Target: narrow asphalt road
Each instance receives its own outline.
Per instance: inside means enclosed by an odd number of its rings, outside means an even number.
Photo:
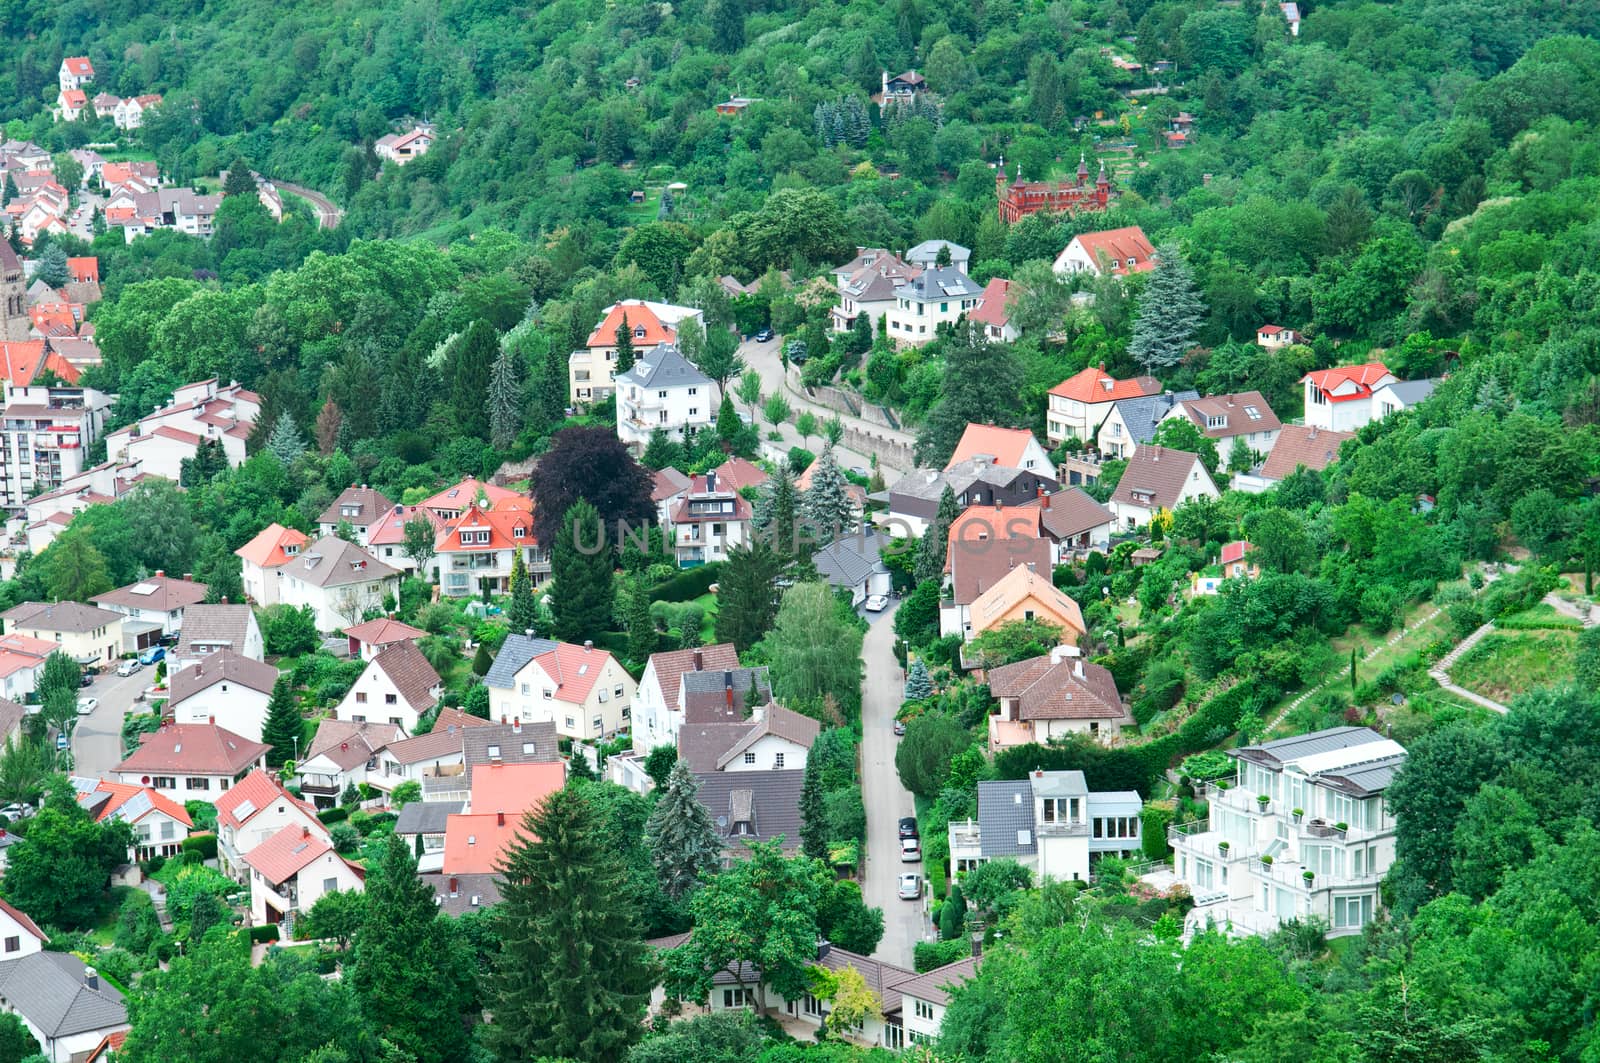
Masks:
[[[345,212],[323,194],[303,186],[272,178],[274,185],[287,192],[305,199],[311,203],[317,215],[317,221],[320,228],[329,229],[336,227],[342,219]]]
[[[926,926],[923,911],[926,898],[913,901],[898,898],[898,877],[905,871],[922,872],[921,864],[902,864],[899,858],[898,819],[914,814],[912,798],[901,783],[893,761],[898,740],[891,729],[900,704],[904,680],[892,650],[895,636],[892,621],[899,605],[877,616],[865,637],[861,765],[868,834],[863,891],[866,904],[883,909],[886,929],[873,958],[911,968],[914,943],[923,938]]]
[[[811,401],[801,392],[788,386],[780,352],[782,341],[777,337],[762,344],[750,339],[741,342],[738,353],[747,367],[755,369],[762,378],[764,396],[782,392],[796,415],[803,411],[811,411],[821,423],[837,415],[846,425],[909,444],[915,440],[911,434],[871,423],[847,414],[843,414]],[[810,437],[809,445],[801,443],[792,421],[782,427],[787,445],[806,445],[808,449],[820,452],[823,440],[817,436]],[[869,468],[867,456],[840,448],[838,454],[842,465]],[[889,465],[886,456],[880,455],[887,479],[891,482],[895,479],[894,473],[904,473],[910,470]],[[763,437],[771,427],[757,410]],[[737,386],[734,380],[729,388]]]
[[[79,690],[79,697],[95,697],[100,703],[92,714],[78,717],[72,738],[74,761],[73,774],[89,778],[103,778],[109,776],[113,767],[122,761],[121,729],[124,718],[135,705],[135,699],[143,689],[155,683],[155,669],[147,666],[127,678],[116,676],[114,662],[95,678],[91,686]],[[147,711],[147,705],[138,702],[137,709]]]

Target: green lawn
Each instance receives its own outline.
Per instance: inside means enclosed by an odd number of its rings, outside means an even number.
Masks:
[[[109,905],[104,915],[88,933],[90,938],[97,944],[104,947],[112,946],[121,908],[127,897],[131,894],[141,892],[138,887],[128,886],[116,886],[112,888]]]
[[[1510,630],[1518,628],[1531,628],[1542,627],[1581,630],[1582,624],[1580,620],[1558,610],[1546,603],[1540,602],[1530,608],[1508,616],[1497,622],[1497,626]]]
[[[1461,687],[1503,703],[1529,689],[1561,683],[1573,677],[1576,634],[1567,630],[1492,632],[1459,659],[1451,669],[1451,678]]]

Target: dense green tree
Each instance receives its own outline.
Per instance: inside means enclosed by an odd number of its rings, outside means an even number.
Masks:
[[[499,339],[493,325],[487,320],[480,319],[472,322],[451,345],[448,357],[449,399],[457,430],[462,435],[484,438],[488,435],[490,424],[489,394],[494,365],[500,354]]]
[[[907,700],[915,700],[927,698],[934,692],[926,664],[922,659],[918,657],[911,665],[907,673],[907,677],[904,687],[904,695]]]
[[[75,793],[65,778],[57,777],[49,783],[48,795],[39,811],[30,819],[25,843],[15,846],[9,855],[6,875],[0,882],[0,895],[41,924],[80,929],[94,924],[106,899],[110,873],[125,861],[133,839],[131,827],[121,821],[95,822],[75,800]]]
[[[527,570],[522,551],[518,550],[514,555],[510,583],[510,599],[507,608],[507,619],[512,632],[524,632],[535,629],[538,622],[538,604],[533,592],[532,580]]]
[[[467,1048],[466,1010],[469,1004],[469,971],[453,924],[440,913],[431,888],[417,876],[416,861],[409,847],[392,833],[379,842],[379,856],[368,868],[365,886],[365,913],[354,938],[353,953],[346,975],[364,1016],[390,1040],[419,1059],[460,1058]]]
[[[946,484],[941,496],[934,520],[927,526],[919,543],[913,574],[917,582],[939,579],[944,571],[947,559],[949,530],[960,511],[952,488]]]
[[[108,573],[107,560],[90,541],[88,535],[75,529],[70,529],[57,537],[35,562],[33,570],[41,580],[44,593],[53,601],[86,601],[95,595],[111,590],[114,585]]]
[[[261,741],[271,747],[267,755],[267,764],[276,769],[298,754],[298,745],[303,733],[304,721],[296,699],[292,675],[282,672],[275,681],[262,728]]]
[[[761,489],[754,511],[755,526],[762,539],[774,552],[790,557],[798,552],[801,545],[797,537],[798,526],[797,521],[801,500],[794,484],[794,476],[785,463],[780,463]]]
[[[826,859],[828,855],[828,844],[830,840],[826,811],[822,761],[816,757],[808,757],[799,803],[801,817],[800,836],[802,851],[804,855],[813,859]]]
[[[0,1015],[0,1063],[18,1063],[35,1058],[46,1058],[40,1053],[41,1046],[19,1016],[10,1012]]]
[[[976,326],[970,325],[955,330],[944,348],[944,369],[940,384],[940,401],[931,411],[917,440],[915,452],[918,465],[945,465],[969,423],[1015,427],[1020,423],[1023,374],[1019,363],[1008,346],[986,342]]]
[[[613,1060],[639,1038],[652,979],[642,938],[637,907],[625,892],[624,866],[616,851],[602,843],[600,814],[583,791],[569,787],[554,793],[524,818],[524,837],[503,856],[502,903],[498,920],[504,948],[491,982],[493,1023],[487,1037],[502,1059],[560,1057],[583,1061]]]
[[[632,369],[636,360],[636,354],[633,344],[633,328],[629,322],[625,311],[615,333],[615,373],[619,375]]]
[[[1167,242],[1157,249],[1157,264],[1138,299],[1138,308],[1128,352],[1148,373],[1172,368],[1180,362],[1191,345],[1202,323],[1205,307],[1188,263],[1175,243]]]
[[[942,713],[928,712],[914,718],[908,723],[905,735],[896,748],[895,764],[902,782],[911,792],[931,798],[939,795],[949,774],[951,758],[972,744],[971,736],[955,719]]]
[[[853,715],[860,706],[860,651],[863,639],[861,629],[841,615],[841,606],[827,584],[804,582],[793,585],[784,592],[771,633],[765,639],[774,677],[774,693],[784,702],[803,711],[820,712],[828,699],[849,715]]]
[[[811,481],[803,496],[803,508],[806,520],[820,541],[828,542],[852,530],[856,523],[854,504],[847,491],[848,485],[831,445],[824,449],[811,471]]]
[[[721,864],[722,844],[709,812],[697,797],[698,785],[687,763],[679,760],[671,771],[648,821],[646,840],[662,889],[676,901],[692,891],[704,875],[710,874]]]
[[[598,510],[581,497],[566,512],[566,529],[555,541],[552,551],[553,602],[555,606],[555,630],[557,637],[567,641],[582,642],[609,628],[613,612],[613,551],[604,543]]]
[[[778,615],[779,597],[775,582],[786,566],[786,560],[764,542],[758,541],[746,546],[737,546],[730,550],[719,580],[718,608],[715,631],[718,641],[731,642],[740,653],[748,650],[770,630]]]
[[[523,386],[517,363],[510,352],[503,347],[493,362],[486,395],[489,417],[489,440],[498,449],[507,449],[516,438],[524,423],[524,409]]]
[[[536,540],[553,548],[563,540],[571,540],[575,533],[567,512],[580,497],[587,499],[604,521],[608,544],[617,545],[617,521],[636,528],[652,521],[656,509],[651,501],[652,479],[647,471],[631,455],[610,426],[566,428],[552,436],[552,447],[542,458],[532,477],[532,492]],[[591,549],[595,543],[597,523],[583,525],[580,536]]]

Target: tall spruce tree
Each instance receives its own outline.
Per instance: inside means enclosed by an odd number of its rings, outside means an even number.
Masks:
[[[552,548],[552,576],[554,583],[555,634],[567,641],[581,642],[609,629],[614,603],[613,570],[613,548],[607,540],[596,508],[581,497],[567,511],[557,530]]]
[[[279,417],[267,442],[266,449],[286,467],[292,466],[306,451],[306,442],[291,413],[284,411]]]
[[[636,354],[633,344],[633,333],[625,311],[616,332],[616,364],[615,373],[619,375],[631,369],[636,362]]]
[[[542,414],[546,426],[552,428],[564,419],[569,397],[569,385],[567,359],[555,345],[551,344],[539,364],[535,387],[535,404]]]
[[[1175,243],[1167,242],[1156,251],[1156,266],[1138,300],[1138,308],[1128,349],[1131,356],[1149,373],[1178,365],[1191,345],[1204,317],[1205,306],[1189,266]]]
[[[731,452],[736,448],[738,440],[744,426],[736,411],[732,398],[728,393],[724,392],[720,404],[715,426],[718,439],[725,451]]]
[[[913,574],[916,582],[941,578],[946,562],[949,529],[959,514],[959,508],[952,488],[947,485],[942,493],[934,521],[928,526],[919,544]]]
[[[697,800],[698,784],[687,763],[681,760],[674,765],[647,823],[646,842],[663,891],[675,900],[682,899],[698,885],[701,875],[713,872],[720,865],[722,845],[710,812]]]
[[[991,424],[1013,428],[1025,422],[1022,400],[1025,378],[1020,360],[1008,345],[988,342],[976,326],[970,322],[954,328],[946,347],[944,372],[941,381],[941,399],[926,418],[914,450],[918,465],[945,466],[969,424]]]
[[[450,403],[460,435],[484,438],[488,434],[489,420],[486,408],[489,386],[495,361],[501,353],[495,327],[486,319],[475,320],[450,346],[449,357],[450,385]]]
[[[828,444],[812,469],[810,487],[805,491],[803,502],[806,520],[821,541],[828,542],[852,530],[856,525],[855,508],[847,490],[848,482],[839,466],[832,445]]]
[[[303,732],[303,718],[294,696],[292,676],[288,673],[281,673],[275,681],[262,728],[261,741],[272,747],[267,756],[269,767],[278,768],[298,753],[297,744]]]
[[[775,551],[785,556],[792,556],[797,550],[796,527],[799,502],[792,472],[786,463],[779,463],[775,472],[763,487],[755,508],[754,519],[757,528]]]
[[[800,837],[803,854],[814,859],[823,859],[827,857],[829,834],[826,813],[825,796],[822,776],[824,760],[820,757],[808,757],[799,802],[799,809],[801,816]]]
[[[510,600],[507,610],[507,618],[512,631],[521,633],[535,628],[538,618],[538,607],[533,592],[532,580],[527,570],[521,550],[515,553],[510,581]]]
[[[470,1053],[465,1018],[470,1002],[471,959],[451,922],[440,913],[432,888],[419,878],[412,849],[392,833],[382,840],[380,856],[369,868],[365,884],[365,915],[354,939],[353,956],[345,974],[367,1020],[393,1042],[416,1059],[463,1059]]]
[[[492,367],[487,394],[491,442],[497,449],[506,450],[515,440],[523,425],[523,390],[515,357],[503,346]]]
[[[628,636],[628,653],[630,660],[642,665],[655,652],[658,638],[655,623],[651,615],[649,597],[642,579],[636,576],[631,581],[629,590],[626,617],[626,628]]]
[[[927,667],[923,660],[919,658],[913,663],[904,686],[904,697],[908,700],[916,700],[931,697],[933,690]]]
[[[637,907],[628,886],[626,870],[618,854],[602,844],[603,818],[579,785],[554,792],[524,818],[522,839],[504,856],[498,924],[501,952],[490,982],[493,1023],[486,1031],[488,1042],[502,1060],[528,1060],[549,1057],[597,1063],[620,1059],[644,1031],[642,1023],[652,983]]]
[[[775,622],[780,597],[775,582],[786,566],[786,559],[765,543],[760,541],[731,549],[719,579],[718,608],[715,631],[718,641],[731,643],[742,654],[763,637]]]

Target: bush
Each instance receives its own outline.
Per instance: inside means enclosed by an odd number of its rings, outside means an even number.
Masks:
[[[335,851],[342,855],[348,855],[360,848],[362,834],[354,827],[346,822],[334,825],[330,831],[330,840]]]
[[[344,807],[335,807],[319,810],[317,814],[319,820],[325,825],[330,825],[346,821],[349,816],[349,809]]]
[[[1147,860],[1160,861],[1167,859],[1170,852],[1166,836],[1166,827],[1175,820],[1173,809],[1157,805],[1146,805],[1141,812],[1141,843],[1143,854]]]
[[[861,841],[866,837],[866,814],[860,786],[850,786],[824,794],[824,807],[829,839],[834,842],[854,840]]]
[[[203,861],[217,858],[218,846],[217,835],[210,833],[192,835],[183,842],[181,848],[184,853],[197,852]]]
[[[722,562],[711,562],[697,568],[686,570],[650,589],[647,596],[651,602],[661,601],[680,602],[696,598],[707,593],[712,583],[718,582]]]
[[[924,973],[965,958],[970,954],[970,943],[965,937],[960,937],[949,940],[933,942],[920,941],[915,944],[913,954],[914,969],[919,973]]]
[[[274,943],[280,941],[279,924],[265,924],[249,927],[249,938],[252,943]]]

